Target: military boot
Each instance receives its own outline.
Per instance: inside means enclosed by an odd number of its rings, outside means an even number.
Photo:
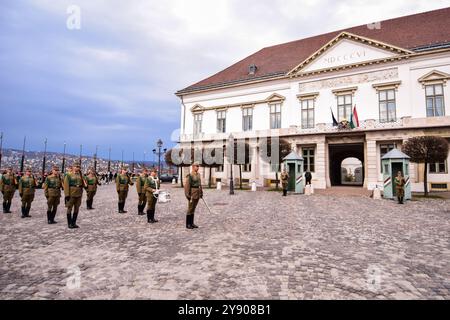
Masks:
[[[123,213],[122,206],[122,202],[121,204],[119,201],[118,206],[119,213]]]
[[[152,222],[151,213],[151,209],[147,209],[147,222],[150,223],[154,223]]]
[[[122,204],[122,211],[123,213],[127,213],[128,212],[124,209],[125,205],[125,200]]]
[[[80,226],[76,225],[77,215],[78,217],[78,212],[77,212],[73,214],[72,221],[72,228],[80,228],[78,227]]]
[[[25,209],[26,216],[27,218],[31,218],[32,216],[28,213],[30,213],[31,207]]]
[[[52,224],[51,221],[51,211],[47,210],[47,216],[48,224]]]
[[[21,207],[21,211],[22,215],[21,218],[26,218],[26,208],[25,207]]]
[[[159,221],[160,220],[156,220],[154,217],[155,213],[155,209],[152,209],[151,212],[151,219],[152,223],[155,223]]]
[[[186,228],[189,229],[193,229],[192,222],[192,218],[191,220],[192,215],[186,215]]]
[[[192,214],[191,223],[192,228],[198,228],[198,226],[194,224],[195,214]]]
[[[10,200],[6,205],[6,209],[7,209],[6,213],[11,213],[10,209],[12,204],[12,203]]]
[[[6,215],[7,211],[7,203],[5,202],[3,202],[3,213],[5,213]]]
[[[72,229],[72,218],[70,213],[67,213],[67,218],[68,228],[71,229]]]
[[[57,212],[57,210],[58,209],[54,208],[53,209],[51,212],[51,224],[55,224],[58,223],[54,220]]]

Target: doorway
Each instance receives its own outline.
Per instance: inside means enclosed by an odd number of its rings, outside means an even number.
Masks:
[[[363,187],[365,175],[364,168],[364,143],[356,143],[354,144],[343,144],[329,145],[329,171],[330,181],[332,186],[341,186],[345,185]],[[345,170],[343,170],[343,165],[345,165]],[[352,171],[350,176],[348,171]]]

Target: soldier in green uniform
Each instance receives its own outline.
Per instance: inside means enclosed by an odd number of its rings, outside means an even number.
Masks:
[[[194,162],[192,166],[192,172],[186,176],[185,186],[184,184],[185,195],[188,201],[188,211],[186,217],[186,228],[191,229],[198,228],[198,226],[194,224],[195,212],[196,207],[199,201],[203,197],[203,193],[200,174],[198,173],[199,167],[199,162]]]
[[[87,188],[85,182],[80,171],[81,169],[79,164],[72,165],[72,170],[68,173],[66,175],[64,179],[64,185],[65,201],[67,209],[67,217],[68,227],[71,229],[75,228],[79,228],[76,224],[76,222],[81,204],[83,191],[83,188]],[[71,213],[73,209],[73,214]]]
[[[396,190],[396,193],[399,204],[403,204],[404,192],[404,190],[406,182],[403,176],[401,171],[398,171],[398,173],[396,177],[394,178],[394,182]]]
[[[121,167],[121,172],[116,178],[116,188],[118,195],[118,205],[119,213],[128,213],[124,209],[127,196],[128,195],[129,185],[133,185],[133,183],[127,173],[127,169],[123,167],[122,169]]]
[[[32,169],[27,167],[25,174],[19,181],[19,194],[21,198],[22,202],[22,218],[31,217],[29,213],[31,208],[31,204],[34,199],[35,193],[35,189],[37,186],[37,181],[32,174]]]
[[[17,180],[15,176],[11,167],[8,167],[6,173],[2,175],[2,177],[0,181],[0,189],[3,195],[3,213],[11,213],[10,209],[14,195],[17,185]]]
[[[288,172],[287,174],[286,169],[283,169],[282,173],[281,174],[281,179],[283,194],[283,196],[287,196],[288,187],[289,177]]]
[[[146,181],[148,177],[148,169],[144,168],[136,180],[136,188],[138,195],[138,215],[144,215],[144,211],[146,204],[147,201],[146,194],[144,187]]]
[[[47,218],[48,224],[54,224],[58,223],[54,220],[57,212],[57,208],[60,203],[61,191],[63,187],[63,183],[58,166],[52,166],[52,172],[46,179],[43,185],[44,193],[47,200],[48,209],[47,210]]]
[[[158,197],[157,191],[159,190],[160,186],[160,182],[157,176],[157,170],[152,168],[150,175],[146,180],[144,185],[144,189],[146,193],[147,203],[147,217],[148,223],[154,223],[159,221],[154,218],[156,209],[156,205]]]
[[[97,186],[101,185],[97,176],[93,169],[89,169],[87,176],[85,178],[85,182],[87,186],[86,190],[87,192],[87,198],[86,202],[88,211],[89,210],[93,210],[94,209],[92,206],[94,197],[97,191]]]

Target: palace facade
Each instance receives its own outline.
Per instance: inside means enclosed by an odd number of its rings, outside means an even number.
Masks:
[[[358,184],[369,189],[383,186],[381,157],[394,148],[400,148],[409,137],[428,135],[442,136],[450,142],[450,87],[446,84],[450,79],[450,8],[433,11],[351,28],[283,44],[265,48],[212,76],[177,92],[181,102],[181,124],[180,147],[188,147],[194,144],[210,145],[214,141],[227,141],[231,133],[235,139],[246,139],[251,147],[251,163],[242,167],[244,182],[256,181],[258,185],[272,184],[278,169],[260,160],[258,147],[260,138],[277,136],[288,141],[296,152],[304,158],[305,170],[311,171],[315,188],[325,188],[337,185]],[[450,190],[449,158],[446,162],[428,165],[430,190]],[[423,191],[423,164],[411,164],[409,172],[413,191]],[[225,165],[212,169],[212,180],[225,182],[229,180],[231,169],[225,158]],[[341,123],[351,119],[356,109],[359,124],[354,128],[333,126],[332,115]],[[209,177],[209,169],[201,169],[205,183]],[[238,166],[234,167],[234,176],[238,177]],[[351,164],[348,169],[343,166],[344,161]]]

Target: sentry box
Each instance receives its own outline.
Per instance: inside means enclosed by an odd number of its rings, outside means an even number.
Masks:
[[[295,152],[293,151],[287,156],[283,159],[283,163],[284,167],[289,174],[289,178],[288,191],[292,192],[296,194],[304,194],[304,186],[303,167],[304,159]]]
[[[384,192],[383,197],[389,199],[396,199],[396,190],[394,180],[397,175],[398,171],[401,171],[405,179],[405,187],[404,200],[411,200],[411,186],[409,174],[409,167],[410,157],[405,154],[398,149],[394,149],[382,157],[382,167],[384,186]]]

